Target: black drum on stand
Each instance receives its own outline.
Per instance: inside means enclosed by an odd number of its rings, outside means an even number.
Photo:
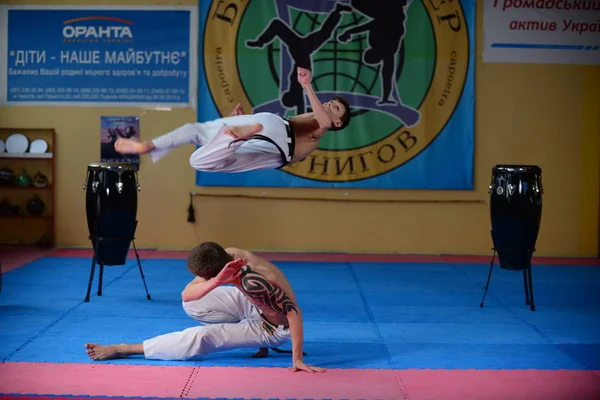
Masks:
[[[496,165],[492,170],[491,182],[489,188],[490,200],[491,232],[493,244],[494,255],[491,263],[483,299],[489,286],[493,264],[497,252],[501,269],[523,272],[526,302],[534,311],[533,290],[531,276],[531,261],[536,245],[541,221],[543,188],[542,183],[542,171],[540,167],[533,165]]]
[[[89,233],[92,244],[96,250],[96,261],[100,264],[112,266],[125,264],[131,241],[135,233],[138,202],[138,188],[136,165],[123,163],[95,163],[88,165],[88,174],[85,186],[86,192],[86,210]],[[122,237],[126,240],[97,241],[101,238],[108,237],[115,238]]]
[[[493,168],[492,179],[490,186],[490,208],[493,243],[498,255],[501,268],[509,270],[525,270],[529,268],[536,243],[541,222],[542,208],[542,194],[541,169],[536,166],[522,166],[498,165]]]
[[[131,243],[133,245],[139,268],[145,288],[146,284],[144,276],[134,240],[137,224],[138,192],[140,188],[137,177],[137,165],[129,163],[102,162],[89,164],[87,170],[87,178],[84,187],[86,191],[86,212],[88,228],[94,252],[88,290],[85,301],[89,300],[96,262],[100,267],[98,295],[102,296],[102,282],[104,265],[109,266],[125,265]],[[151,298],[146,287],[147,299]]]

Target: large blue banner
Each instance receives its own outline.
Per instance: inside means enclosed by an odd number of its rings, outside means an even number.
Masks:
[[[0,102],[9,105],[51,105],[76,106],[80,105],[194,107],[196,98],[197,12],[196,7],[68,6],[11,6],[0,6],[0,24],[5,30],[0,35],[2,61],[0,71],[2,80]]]
[[[199,75],[197,120],[201,122],[229,115],[240,102],[247,113],[271,112],[286,118],[311,111],[309,102],[297,82],[296,66],[312,69],[312,85],[323,103],[338,94],[348,100],[352,109],[350,126],[338,132],[330,132],[320,141],[318,149],[301,162],[276,170],[229,173],[197,172],[196,184],[202,186],[324,187],[412,189],[473,189],[474,127],[475,1],[415,0],[380,1],[376,0],[199,0]]]

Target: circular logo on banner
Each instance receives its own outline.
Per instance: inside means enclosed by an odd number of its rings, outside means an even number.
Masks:
[[[310,103],[297,81],[297,66],[312,69],[312,85],[322,103],[340,95],[350,103],[352,119],[350,125],[342,131],[327,132],[316,150],[303,161],[283,168],[287,173],[308,179],[329,182],[345,182],[371,178],[388,172],[411,160],[431,144],[452,117],[461,97],[470,62],[468,29],[460,2],[399,0],[389,1],[362,0],[330,1],[282,0],[214,0],[207,14],[203,43],[203,62],[208,88],[221,115],[228,116],[237,103],[242,103],[246,112],[271,112],[286,118],[311,110]]]

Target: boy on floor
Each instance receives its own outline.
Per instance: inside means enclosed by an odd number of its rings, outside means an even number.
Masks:
[[[219,172],[241,172],[254,170],[275,169],[303,160],[318,147],[318,143],[327,131],[337,131],[346,127],[350,120],[350,107],[346,100],[338,96],[322,105],[311,85],[311,71],[298,67],[298,81],[306,93],[314,112],[304,113],[287,120],[275,114],[266,112],[243,116],[239,107],[228,117],[200,123],[189,123],[150,141],[142,142],[132,139],[119,138],[114,145],[116,151],[122,154],[149,154],[154,163],[176,147],[189,144],[200,146],[190,157],[190,165],[198,171]]]
[[[293,371],[324,372],[323,368],[307,365],[303,360],[303,327],[302,312],[296,301],[295,294],[282,271],[273,264],[251,252],[235,248],[223,248],[215,242],[204,242],[192,250],[188,259],[188,269],[197,276],[185,288],[182,293],[183,307],[187,314],[205,325],[157,336],[146,340],[139,344],[102,345],[86,343],[86,352],[93,360],[104,360],[132,355],[144,355],[146,359],[165,360],[187,360],[216,352],[239,348],[274,348],[291,340]]]

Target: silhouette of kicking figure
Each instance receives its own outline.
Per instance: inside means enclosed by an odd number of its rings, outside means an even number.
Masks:
[[[352,12],[352,7],[343,3],[336,3],[334,10],[329,14],[319,29],[304,36],[302,36],[293,30],[280,19],[273,19],[267,27],[256,40],[247,40],[245,45],[249,48],[261,48],[270,43],[277,37],[287,46],[294,63],[289,76],[289,86],[286,92],[282,96],[282,101],[283,105],[289,108],[297,107],[297,114],[301,114],[305,112],[305,106],[303,88],[295,78],[298,66],[312,71],[312,65],[311,58],[312,54],[325,44],[330,38],[334,30],[342,19],[342,12]]]
[[[348,42],[352,36],[364,32],[368,32],[368,43],[369,47],[363,54],[363,59],[366,64],[375,65],[382,63],[381,75],[382,83],[382,95],[377,104],[398,104],[391,96],[395,84],[394,80],[396,69],[396,55],[400,48],[405,33],[406,7],[412,0],[379,1],[375,0],[351,0],[351,6],[362,14],[371,18],[368,22],[346,30],[339,37],[340,42]]]

